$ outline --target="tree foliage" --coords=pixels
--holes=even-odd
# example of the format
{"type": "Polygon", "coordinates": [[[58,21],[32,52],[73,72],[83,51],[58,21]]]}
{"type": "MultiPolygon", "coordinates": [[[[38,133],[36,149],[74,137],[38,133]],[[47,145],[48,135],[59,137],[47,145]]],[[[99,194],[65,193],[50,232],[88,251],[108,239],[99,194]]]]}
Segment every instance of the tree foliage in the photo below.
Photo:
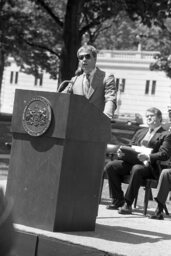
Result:
{"type": "Polygon", "coordinates": [[[141,24],[146,25],[146,34],[150,27],[147,37],[151,40],[144,40],[143,47],[150,49],[161,47],[162,43],[158,43],[158,38],[165,32],[165,39],[171,34],[167,32],[166,20],[171,14],[171,0],[143,0],[123,0],[119,1],[115,0],[55,0],[1,0],[0,7],[0,45],[1,67],[4,65],[3,58],[5,62],[8,56],[13,56],[22,69],[37,76],[41,70],[46,70],[55,79],[58,73],[58,68],[60,68],[60,76],[61,80],[70,79],[73,75],[77,67],[77,62],[76,53],[82,42],[83,36],[87,31],[89,38],[89,43],[94,44],[99,48],[118,49],[134,49],[137,43],[135,35],[139,33],[140,28],[145,31],[141,24]],[[157,29],[157,26],[162,29],[157,29]]]}

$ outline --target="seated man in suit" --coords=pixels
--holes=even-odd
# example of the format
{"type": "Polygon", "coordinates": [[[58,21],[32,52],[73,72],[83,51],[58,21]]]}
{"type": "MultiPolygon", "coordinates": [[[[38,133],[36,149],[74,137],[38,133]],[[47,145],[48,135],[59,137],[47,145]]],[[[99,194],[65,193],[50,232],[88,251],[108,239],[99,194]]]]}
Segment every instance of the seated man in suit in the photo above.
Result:
{"type": "Polygon", "coordinates": [[[97,49],[90,45],[85,45],[78,49],[77,56],[79,61],[79,65],[82,71],[81,73],[72,78],[72,82],[68,84],[68,86],[62,91],[65,93],[71,93],[84,96],[101,111],[105,114],[111,119],[113,115],[116,108],[116,98],[117,90],[115,82],[114,74],[108,74],[97,67],[96,68],[97,53],[97,49]]]}
{"type": "Polygon", "coordinates": [[[120,149],[118,151],[118,159],[110,162],[105,166],[105,170],[108,174],[109,184],[111,191],[113,200],[112,204],[107,207],[109,209],[119,209],[120,214],[132,214],[132,204],[134,200],[137,196],[139,189],[143,179],[152,178],[158,179],[160,171],[159,172],[158,160],[164,161],[170,158],[171,150],[171,134],[164,130],[161,125],[162,119],[162,114],[160,110],[156,108],[151,108],[146,111],[146,117],[148,128],[143,128],[137,131],[134,136],[132,140],[131,145],[142,146],[152,148],[152,153],[139,153],[137,156],[139,163],[135,164],[131,164],[130,162],[122,160],[122,155],[120,149]],[[130,181],[124,197],[121,185],[123,176],[131,174],[130,181]]]}
{"type": "Polygon", "coordinates": [[[153,199],[155,199],[157,203],[157,207],[155,212],[154,214],[149,216],[149,218],[154,219],[163,220],[164,218],[163,214],[164,206],[166,202],[168,195],[168,194],[171,189],[171,169],[163,169],[160,175],[157,190],[158,188],[157,196],[153,199]]]}

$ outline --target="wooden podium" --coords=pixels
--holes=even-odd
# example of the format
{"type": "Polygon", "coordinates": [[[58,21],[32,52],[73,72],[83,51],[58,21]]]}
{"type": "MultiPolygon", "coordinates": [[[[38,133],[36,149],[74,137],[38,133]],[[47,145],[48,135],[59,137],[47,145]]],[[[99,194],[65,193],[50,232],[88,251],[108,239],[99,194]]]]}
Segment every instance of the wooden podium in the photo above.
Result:
{"type": "Polygon", "coordinates": [[[93,105],[88,102],[84,97],[76,95],[64,94],[48,92],[24,90],[16,89],[14,108],[12,122],[12,133],[13,137],[9,170],[6,192],[7,197],[13,198],[14,206],[14,219],[15,223],[21,224],[50,231],[91,231],[95,229],[95,224],[98,208],[101,181],[104,164],[106,145],[110,138],[110,120],[93,105]],[[44,97],[50,103],[51,109],[51,121],[47,130],[39,136],[31,135],[25,129],[23,123],[23,113],[28,103],[37,99],[37,97],[44,97]]]}

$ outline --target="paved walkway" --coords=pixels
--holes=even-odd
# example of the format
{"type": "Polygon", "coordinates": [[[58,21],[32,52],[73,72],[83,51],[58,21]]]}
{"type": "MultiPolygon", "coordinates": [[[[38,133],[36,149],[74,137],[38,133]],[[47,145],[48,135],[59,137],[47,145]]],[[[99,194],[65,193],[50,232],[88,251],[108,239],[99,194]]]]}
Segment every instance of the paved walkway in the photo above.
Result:
{"type": "MultiPolygon", "coordinates": [[[[16,225],[16,228],[20,230],[31,232],[43,235],[59,240],[64,241],[70,244],[74,244],[82,246],[86,246],[89,248],[94,248],[99,250],[99,256],[100,256],[103,251],[104,255],[127,256],[171,256],[171,216],[167,217],[162,221],[152,220],[148,219],[148,217],[144,217],[142,213],[142,208],[140,207],[134,211],[132,215],[121,215],[116,211],[111,210],[107,210],[105,204],[99,205],[99,210],[97,219],[96,224],[96,228],[94,232],[70,232],[66,233],[50,232],[32,228],[26,226],[20,225],[16,225]]],[[[0,184],[5,190],[6,180],[1,179],[0,184]]],[[[153,212],[155,209],[148,209],[148,212],[153,212]]]]}
{"type": "Polygon", "coordinates": [[[99,205],[99,212],[96,223],[96,227],[95,232],[64,232],[66,233],[50,232],[41,230],[27,227],[22,225],[16,225],[16,228],[23,231],[31,232],[54,239],[67,242],[70,244],[80,245],[89,248],[93,248],[99,250],[99,255],[103,255],[102,252],[104,252],[104,255],[127,256],[171,256],[171,218],[169,217],[165,218],[163,221],[151,220],[146,217],[142,216],[142,209],[138,209],[131,215],[119,215],[116,211],[106,210],[105,205],[99,205]]]}
{"type": "MultiPolygon", "coordinates": [[[[142,208],[133,213],[133,215],[121,215],[116,211],[112,211],[106,210],[105,205],[100,205],[99,211],[99,215],[97,219],[97,226],[95,235],[100,234],[99,240],[99,244],[103,244],[103,248],[112,253],[116,253],[120,255],[145,256],[145,255],[152,256],[166,255],[171,256],[171,218],[165,218],[165,221],[152,220],[142,215],[142,208]]],[[[154,209],[151,210],[154,211],[154,209]]]]}

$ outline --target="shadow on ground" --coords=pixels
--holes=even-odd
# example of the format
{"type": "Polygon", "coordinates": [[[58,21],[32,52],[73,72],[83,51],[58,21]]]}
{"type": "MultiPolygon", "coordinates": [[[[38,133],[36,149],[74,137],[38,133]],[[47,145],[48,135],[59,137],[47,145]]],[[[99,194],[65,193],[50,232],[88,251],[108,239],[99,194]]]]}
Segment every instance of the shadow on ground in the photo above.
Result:
{"type": "Polygon", "coordinates": [[[121,226],[116,226],[116,225],[111,227],[107,225],[96,224],[96,228],[95,232],[80,232],[74,235],[81,236],[87,236],[100,239],[116,242],[130,244],[134,244],[155,243],[159,241],[170,240],[171,240],[171,235],[169,235],[159,232],[155,232],[147,230],[137,229],[121,226]]]}

